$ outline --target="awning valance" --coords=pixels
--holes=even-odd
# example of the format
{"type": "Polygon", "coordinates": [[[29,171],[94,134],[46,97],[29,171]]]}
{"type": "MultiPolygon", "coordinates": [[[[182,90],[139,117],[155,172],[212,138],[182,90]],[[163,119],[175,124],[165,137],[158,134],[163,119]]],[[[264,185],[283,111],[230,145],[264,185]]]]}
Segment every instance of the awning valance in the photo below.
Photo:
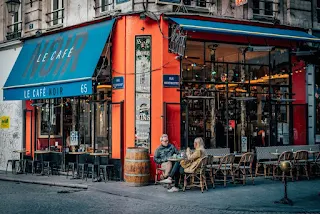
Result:
{"type": "Polygon", "coordinates": [[[190,19],[180,18],[170,18],[170,19],[181,26],[184,30],[189,31],[199,31],[213,33],[217,33],[237,35],[248,36],[262,37],[276,39],[283,39],[300,41],[311,42],[320,42],[320,38],[318,38],[305,32],[301,31],[273,28],[263,27],[247,25],[226,23],[220,22],[206,21],[190,19]]]}
{"type": "Polygon", "coordinates": [[[17,100],[40,99],[45,99],[59,97],[65,97],[92,94],[92,77],[97,64],[113,26],[114,20],[107,21],[54,34],[26,41],[3,88],[4,92],[3,100],[17,100]]]}

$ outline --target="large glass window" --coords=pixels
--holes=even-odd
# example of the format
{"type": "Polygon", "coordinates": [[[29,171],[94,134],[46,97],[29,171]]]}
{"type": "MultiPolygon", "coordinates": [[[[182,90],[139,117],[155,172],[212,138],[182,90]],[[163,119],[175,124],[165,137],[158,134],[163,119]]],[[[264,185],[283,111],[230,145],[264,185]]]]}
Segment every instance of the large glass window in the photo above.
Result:
{"type": "Polygon", "coordinates": [[[43,137],[48,137],[49,132],[51,136],[61,136],[61,100],[59,99],[47,99],[45,100],[41,100],[38,102],[39,106],[42,106],[37,109],[40,110],[39,116],[40,124],[40,136],[43,137]]]}
{"type": "Polygon", "coordinates": [[[291,96],[289,85],[290,80],[289,59],[288,49],[273,49],[269,47],[259,47],[212,43],[207,42],[187,41],[186,54],[182,62],[182,101],[183,109],[182,116],[185,142],[189,142],[188,146],[192,146],[193,138],[202,136],[206,141],[206,147],[228,147],[241,151],[242,142],[247,142],[247,149],[252,149],[256,146],[263,146],[289,144],[289,132],[291,96]]]}
{"type": "Polygon", "coordinates": [[[110,149],[109,146],[111,145],[110,140],[110,131],[109,129],[111,121],[111,106],[108,102],[110,97],[111,97],[111,88],[108,86],[101,86],[98,90],[98,102],[95,103],[96,107],[96,118],[95,122],[96,124],[95,128],[96,138],[96,144],[95,149],[100,151],[102,150],[106,150],[110,149]]]}

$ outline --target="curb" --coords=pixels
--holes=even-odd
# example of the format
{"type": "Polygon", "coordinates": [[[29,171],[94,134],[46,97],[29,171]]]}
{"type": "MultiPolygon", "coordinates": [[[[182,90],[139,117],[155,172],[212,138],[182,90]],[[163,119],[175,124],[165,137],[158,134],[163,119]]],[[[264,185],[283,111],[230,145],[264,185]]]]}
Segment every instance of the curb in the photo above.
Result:
{"type": "Polygon", "coordinates": [[[17,182],[33,184],[45,185],[52,186],[66,187],[70,188],[83,189],[88,189],[88,187],[87,185],[77,184],[72,184],[58,183],[42,181],[33,181],[20,179],[8,178],[0,177],[0,180],[4,181],[17,182]]]}

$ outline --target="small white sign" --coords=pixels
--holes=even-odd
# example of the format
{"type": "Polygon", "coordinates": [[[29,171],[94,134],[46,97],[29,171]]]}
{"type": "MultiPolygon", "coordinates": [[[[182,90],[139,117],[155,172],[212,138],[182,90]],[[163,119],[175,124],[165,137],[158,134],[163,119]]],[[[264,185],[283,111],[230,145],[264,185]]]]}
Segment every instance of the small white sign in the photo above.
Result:
{"type": "Polygon", "coordinates": [[[241,136],[241,152],[247,152],[247,137],[243,136],[242,138],[241,136]]]}
{"type": "Polygon", "coordinates": [[[248,0],[236,0],[235,2],[236,6],[241,6],[248,3],[248,0]]]}
{"type": "Polygon", "coordinates": [[[70,134],[70,145],[73,146],[77,146],[78,144],[78,131],[71,131],[70,134]]]}

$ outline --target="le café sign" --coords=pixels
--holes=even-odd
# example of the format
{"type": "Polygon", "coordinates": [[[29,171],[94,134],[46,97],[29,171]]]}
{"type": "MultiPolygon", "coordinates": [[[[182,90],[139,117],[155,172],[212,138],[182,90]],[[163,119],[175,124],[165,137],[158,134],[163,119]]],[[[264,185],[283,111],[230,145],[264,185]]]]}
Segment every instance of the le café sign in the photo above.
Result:
{"type": "Polygon", "coordinates": [[[236,6],[241,6],[248,3],[248,0],[236,0],[235,2],[236,6]]]}
{"type": "Polygon", "coordinates": [[[40,99],[45,99],[59,97],[65,97],[92,94],[92,77],[98,61],[114,23],[114,20],[111,20],[99,23],[52,34],[41,37],[28,40],[25,42],[16,62],[4,86],[4,100],[17,100],[40,99]]]}

